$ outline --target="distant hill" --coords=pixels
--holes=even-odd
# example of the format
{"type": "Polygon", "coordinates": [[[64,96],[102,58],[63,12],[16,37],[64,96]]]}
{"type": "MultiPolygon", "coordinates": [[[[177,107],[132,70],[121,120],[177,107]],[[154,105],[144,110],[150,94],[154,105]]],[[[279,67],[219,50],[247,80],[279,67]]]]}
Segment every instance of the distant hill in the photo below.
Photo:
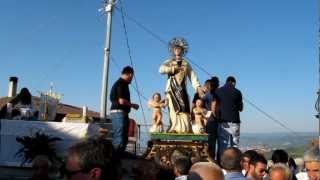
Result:
{"type": "MultiPolygon", "coordinates": [[[[265,149],[267,158],[269,158],[273,150],[278,149],[283,149],[287,151],[291,156],[296,157],[301,157],[308,147],[311,141],[318,138],[318,134],[315,132],[303,132],[295,134],[285,133],[241,133],[240,142],[240,147],[242,150],[253,149],[265,149]]],[[[141,134],[141,141],[140,143],[141,151],[144,151],[147,147],[147,143],[150,138],[149,133],[145,131],[147,129],[143,128],[141,134]]]]}
{"type": "Polygon", "coordinates": [[[288,133],[242,133],[240,139],[240,145],[242,149],[258,149],[263,148],[267,150],[270,154],[273,150],[278,149],[282,149],[286,150],[289,154],[295,157],[300,156],[298,157],[302,156],[303,152],[309,147],[312,140],[317,139],[318,139],[318,134],[315,132],[301,132],[296,134],[288,133]]]}

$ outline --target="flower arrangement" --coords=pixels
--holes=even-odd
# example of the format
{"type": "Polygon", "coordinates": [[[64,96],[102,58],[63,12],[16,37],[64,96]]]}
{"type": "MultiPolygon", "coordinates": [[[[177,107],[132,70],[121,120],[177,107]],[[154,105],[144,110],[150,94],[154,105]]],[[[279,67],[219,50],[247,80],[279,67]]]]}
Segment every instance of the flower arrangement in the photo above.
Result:
{"type": "Polygon", "coordinates": [[[62,139],[58,137],[54,137],[40,132],[36,132],[33,136],[29,136],[17,137],[16,140],[19,143],[23,145],[24,146],[17,151],[16,156],[24,158],[21,164],[21,166],[25,164],[26,163],[30,163],[36,156],[40,155],[44,155],[48,157],[51,162],[59,161],[60,163],[61,159],[57,156],[55,146],[55,142],[60,140],[62,139]]]}

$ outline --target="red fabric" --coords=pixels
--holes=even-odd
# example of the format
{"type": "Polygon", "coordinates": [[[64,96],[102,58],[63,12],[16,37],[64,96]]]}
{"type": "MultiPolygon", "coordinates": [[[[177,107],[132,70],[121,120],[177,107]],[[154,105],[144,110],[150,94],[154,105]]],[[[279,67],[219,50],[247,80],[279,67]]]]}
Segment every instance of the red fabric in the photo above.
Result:
{"type": "Polygon", "coordinates": [[[137,127],[135,120],[131,119],[129,119],[129,124],[128,133],[128,137],[135,137],[136,131],[135,133],[136,129],[136,125],[137,127]]]}

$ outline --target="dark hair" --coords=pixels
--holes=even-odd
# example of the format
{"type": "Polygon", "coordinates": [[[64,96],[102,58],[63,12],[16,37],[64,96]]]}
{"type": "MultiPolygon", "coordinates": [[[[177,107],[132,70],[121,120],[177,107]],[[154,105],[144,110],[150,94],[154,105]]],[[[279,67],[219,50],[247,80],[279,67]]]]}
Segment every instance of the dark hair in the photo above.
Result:
{"type": "Polygon", "coordinates": [[[121,73],[124,74],[133,74],[134,72],[133,68],[131,66],[128,66],[124,67],[121,73]]]}
{"type": "Polygon", "coordinates": [[[92,169],[95,168],[100,168],[102,172],[102,178],[100,179],[115,179],[116,175],[116,170],[117,164],[116,162],[112,162],[113,152],[113,148],[112,144],[109,140],[105,140],[105,139],[100,138],[98,139],[87,139],[74,145],[69,148],[69,154],[75,154],[79,159],[79,166],[83,171],[88,172],[92,169]]]}
{"type": "Polygon", "coordinates": [[[200,107],[204,107],[205,105],[204,104],[204,100],[201,98],[196,99],[196,102],[199,101],[203,102],[202,103],[202,106],[200,107]]]}
{"type": "Polygon", "coordinates": [[[287,152],[281,149],[278,149],[274,151],[272,155],[271,159],[275,165],[275,163],[287,163],[288,161],[288,157],[289,159],[287,152]]]}
{"type": "Polygon", "coordinates": [[[13,117],[17,116],[20,116],[21,114],[20,110],[17,109],[13,109],[11,113],[11,116],[13,117]]]}
{"type": "Polygon", "coordinates": [[[226,79],[226,83],[232,82],[230,83],[235,83],[236,81],[235,77],[231,76],[230,76],[226,79]]]}
{"type": "Polygon", "coordinates": [[[219,78],[216,76],[215,76],[210,79],[212,83],[212,90],[215,91],[219,86],[219,78]]]}
{"type": "Polygon", "coordinates": [[[171,170],[163,168],[159,168],[159,171],[156,175],[156,179],[159,180],[168,180],[175,179],[175,175],[174,175],[172,170],[170,169],[171,170]]]}
{"type": "Polygon", "coordinates": [[[288,159],[288,163],[289,167],[294,167],[292,168],[297,169],[297,166],[294,159],[291,157],[288,159]]]}
{"type": "Polygon", "coordinates": [[[212,82],[211,79],[207,79],[204,83],[205,86],[209,86],[211,90],[212,86],[212,82]]]}
{"type": "Polygon", "coordinates": [[[188,158],[180,158],[176,160],[174,164],[174,166],[181,175],[187,175],[192,165],[191,160],[188,158]]]}
{"type": "Polygon", "coordinates": [[[240,164],[242,152],[237,148],[235,147],[228,147],[224,152],[221,157],[221,165],[224,169],[229,170],[241,170],[241,166],[240,164]],[[228,151],[230,151],[230,153],[225,153],[228,151]]]}
{"type": "Polygon", "coordinates": [[[28,89],[24,87],[24,88],[21,89],[19,94],[18,95],[18,101],[23,105],[30,105],[31,103],[32,96],[28,89]]]}
{"type": "Polygon", "coordinates": [[[210,89],[209,89],[211,94],[214,94],[216,89],[219,87],[219,80],[217,76],[213,76],[215,77],[211,77],[211,78],[206,80],[204,84],[205,84],[205,85],[210,87],[210,89]]]}
{"type": "Polygon", "coordinates": [[[245,151],[242,155],[242,160],[245,156],[246,157],[250,159],[254,156],[258,154],[255,150],[249,150],[245,151]]]}
{"type": "Polygon", "coordinates": [[[261,162],[259,163],[267,164],[267,162],[266,158],[262,155],[258,153],[257,154],[253,156],[250,160],[249,164],[251,165],[255,165],[254,166],[258,163],[261,162]]]}

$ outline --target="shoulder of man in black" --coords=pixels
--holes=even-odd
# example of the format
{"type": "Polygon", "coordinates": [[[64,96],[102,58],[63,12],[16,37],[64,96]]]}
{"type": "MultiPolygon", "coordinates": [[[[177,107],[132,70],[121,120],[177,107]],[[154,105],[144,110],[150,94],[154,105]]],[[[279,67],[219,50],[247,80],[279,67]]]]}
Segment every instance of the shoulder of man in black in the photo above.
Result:
{"type": "Polygon", "coordinates": [[[125,80],[124,80],[121,78],[120,78],[116,81],[115,81],[111,89],[110,94],[110,98],[113,99],[118,97],[116,96],[118,96],[123,93],[120,92],[119,94],[119,90],[120,91],[126,86],[125,82],[126,84],[125,80]]]}
{"type": "Polygon", "coordinates": [[[238,96],[242,97],[242,94],[240,90],[236,88],[234,88],[234,90],[238,96]]]}
{"type": "Polygon", "coordinates": [[[237,100],[237,105],[238,111],[241,111],[239,112],[243,111],[243,99],[241,91],[236,88],[235,89],[236,94],[237,98],[236,96],[237,100]]]}
{"type": "Polygon", "coordinates": [[[236,91],[241,94],[241,91],[239,89],[235,88],[236,91]]]}
{"type": "Polygon", "coordinates": [[[115,88],[118,87],[121,82],[121,78],[117,79],[119,80],[116,80],[112,86],[110,94],[111,92],[112,94],[114,90],[115,92],[115,88]]]}
{"type": "Polygon", "coordinates": [[[215,90],[215,94],[218,96],[222,94],[221,93],[223,90],[224,92],[225,86],[222,86],[220,87],[215,90]]]}
{"type": "Polygon", "coordinates": [[[129,95],[130,97],[129,87],[129,83],[123,79],[121,78],[120,77],[118,86],[116,90],[118,94],[119,97],[122,98],[128,98],[129,95]]]}

